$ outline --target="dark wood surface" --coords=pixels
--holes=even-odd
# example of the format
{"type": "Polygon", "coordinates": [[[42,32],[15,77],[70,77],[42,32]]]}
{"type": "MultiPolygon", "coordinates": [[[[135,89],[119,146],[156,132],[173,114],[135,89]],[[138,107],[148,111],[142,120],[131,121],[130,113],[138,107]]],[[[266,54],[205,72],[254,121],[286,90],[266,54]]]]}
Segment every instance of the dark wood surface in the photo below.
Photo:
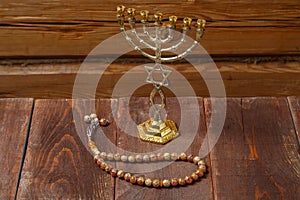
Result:
{"type": "MultiPolygon", "coordinates": [[[[300,98],[295,96],[291,97],[288,97],[288,100],[292,116],[293,116],[294,124],[297,135],[297,137],[300,145],[300,135],[299,137],[300,129],[300,98]]],[[[300,151],[300,146],[299,148],[299,153],[300,151]]]]}
{"type": "Polygon", "coordinates": [[[33,99],[0,99],[0,138],[0,161],[0,199],[13,199],[15,195],[19,177],[19,173],[22,161],[24,146],[26,142],[26,138],[30,124],[30,119],[33,103],[33,99]]]}
{"type": "MultiPolygon", "coordinates": [[[[280,61],[272,62],[257,62],[254,60],[248,63],[224,61],[217,61],[215,62],[222,77],[227,96],[231,97],[262,96],[300,96],[300,62],[284,62],[280,61]]],[[[80,62],[72,63],[66,63],[30,64],[25,62],[21,64],[4,64],[0,65],[0,97],[6,98],[11,97],[53,98],[72,98],[72,94],[75,80],[81,64],[80,62]]],[[[142,66],[150,60],[133,58],[131,59],[120,59],[108,67],[100,80],[96,94],[96,98],[110,98],[115,85],[121,77],[134,67],[140,66],[140,69],[130,73],[136,74],[135,79],[125,81],[124,85],[134,83],[139,79],[144,84],[146,73],[142,66]]],[[[210,96],[205,83],[199,73],[190,64],[184,63],[167,65],[183,75],[187,79],[176,79],[173,81],[177,88],[183,88],[182,83],[189,82],[198,96],[210,96]]],[[[135,96],[148,96],[152,88],[150,84],[135,91],[135,96]]],[[[83,73],[89,74],[98,73],[103,69],[101,63],[94,68],[83,73]]],[[[132,94],[124,91],[118,97],[129,96],[132,94]]],[[[209,77],[207,83],[213,83],[214,79],[209,77]]],[[[208,69],[208,75],[216,71],[208,69]]],[[[169,96],[173,94],[165,93],[169,96]]],[[[170,77],[174,76],[174,72],[170,77]]]]}
{"type": "Polygon", "coordinates": [[[34,0],[12,2],[5,0],[0,4],[0,21],[1,25],[0,38],[0,57],[12,57],[23,56],[27,57],[62,56],[85,56],[99,43],[113,35],[119,33],[116,17],[116,5],[124,4],[128,7],[135,7],[138,11],[148,9],[152,14],[157,11],[164,12],[166,20],[169,15],[175,14],[181,19],[187,15],[195,20],[200,17],[207,19],[207,31],[202,43],[210,54],[221,55],[299,55],[299,39],[300,29],[299,13],[300,5],[298,0],[292,0],[282,1],[278,0],[252,1],[246,0],[233,2],[228,0],[214,1],[209,0],[203,1],[160,1],[156,0],[139,2],[133,0],[127,1],[117,1],[75,0],[65,1],[59,0],[50,2],[34,0]]]}
{"type": "MultiPolygon", "coordinates": [[[[205,159],[208,163],[208,174],[204,179],[188,187],[168,189],[164,190],[134,186],[121,180],[115,180],[96,166],[91,155],[84,146],[86,139],[80,139],[84,134],[84,129],[86,125],[82,122],[78,123],[77,119],[81,119],[85,114],[95,111],[101,117],[106,117],[112,122],[110,126],[103,128],[103,133],[96,137],[96,141],[104,151],[117,151],[116,147],[133,152],[147,152],[159,150],[162,146],[140,142],[129,122],[131,118],[135,123],[139,123],[148,118],[148,98],[129,98],[73,101],[69,100],[36,100],[34,107],[27,149],[17,199],[156,199],[182,199],[186,198],[201,199],[297,199],[300,195],[300,157],[297,151],[298,143],[295,131],[299,128],[297,115],[299,97],[279,98],[227,98],[227,114],[222,133],[216,145],[205,159]],[[103,139],[105,135],[113,146],[109,148],[103,139]]],[[[216,110],[211,110],[211,98],[197,98],[200,113],[199,124],[196,136],[186,152],[197,154],[205,137],[210,115],[220,109],[221,104],[217,104],[216,110]]],[[[183,113],[179,108],[179,100],[175,98],[168,98],[167,110],[169,118],[173,119],[177,124],[186,123],[187,127],[173,143],[177,141],[184,143],[183,137],[189,137],[196,125],[191,121],[182,122],[180,118],[183,113]]],[[[162,169],[145,173],[150,177],[166,178],[174,176],[183,176],[193,171],[195,166],[187,163],[176,162],[162,169]]],[[[24,126],[28,125],[25,116],[30,117],[31,100],[13,100],[20,103],[16,106],[12,106],[10,100],[1,100],[1,110],[8,110],[11,115],[24,117],[19,123],[24,126]]],[[[4,136],[3,142],[6,151],[15,151],[16,141],[4,136]]],[[[14,157],[1,154],[1,159],[6,159],[14,165],[13,170],[20,166],[21,156],[14,157]]],[[[12,198],[16,187],[16,180],[8,190],[1,186],[3,197],[12,198]]],[[[195,104],[189,104],[190,98],[185,97],[181,99],[185,106],[187,113],[195,109],[195,104]]],[[[11,177],[17,177],[17,172],[8,171],[7,165],[1,167],[11,177]]],[[[131,164],[117,163],[117,167],[122,168],[130,167],[131,164]]],[[[5,121],[12,122],[7,114],[3,114],[5,121]]],[[[211,145],[210,139],[207,145],[211,145]]]]}

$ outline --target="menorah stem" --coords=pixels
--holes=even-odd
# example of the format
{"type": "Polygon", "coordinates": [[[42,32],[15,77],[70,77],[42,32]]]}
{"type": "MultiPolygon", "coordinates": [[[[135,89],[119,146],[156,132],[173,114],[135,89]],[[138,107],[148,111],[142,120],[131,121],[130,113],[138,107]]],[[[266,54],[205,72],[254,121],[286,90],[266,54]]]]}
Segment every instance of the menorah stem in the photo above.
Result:
{"type": "Polygon", "coordinates": [[[177,44],[170,47],[165,48],[161,49],[162,52],[176,50],[179,46],[185,42],[185,38],[186,36],[187,30],[183,30],[182,32],[182,36],[181,39],[177,44]]]}
{"type": "Polygon", "coordinates": [[[143,22],[142,25],[144,34],[146,35],[147,39],[153,42],[155,41],[155,37],[154,39],[149,33],[147,29],[148,29],[147,25],[148,23],[147,22],[143,22]]]}

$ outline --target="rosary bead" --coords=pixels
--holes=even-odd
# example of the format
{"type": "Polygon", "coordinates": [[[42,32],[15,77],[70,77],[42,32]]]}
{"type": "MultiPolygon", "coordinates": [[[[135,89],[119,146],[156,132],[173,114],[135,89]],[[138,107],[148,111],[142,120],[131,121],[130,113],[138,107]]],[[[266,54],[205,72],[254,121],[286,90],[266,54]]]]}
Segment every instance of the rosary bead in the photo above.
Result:
{"type": "Polygon", "coordinates": [[[126,162],[128,158],[126,155],[122,155],[121,157],[121,161],[126,162]]]}
{"type": "Polygon", "coordinates": [[[143,160],[143,159],[142,155],[139,154],[135,156],[136,163],[137,162],[142,162],[143,160]]]}
{"type": "Polygon", "coordinates": [[[135,157],[133,155],[129,155],[131,156],[128,156],[128,161],[131,162],[135,162],[135,157]]]}
{"type": "Polygon", "coordinates": [[[110,173],[112,169],[112,166],[108,165],[107,165],[105,169],[106,172],[110,173]]]}
{"type": "Polygon", "coordinates": [[[100,167],[103,171],[106,167],[108,165],[104,162],[102,162],[100,166],[100,167]]]}
{"type": "Polygon", "coordinates": [[[197,177],[201,177],[205,174],[203,172],[198,169],[199,170],[196,170],[195,174],[199,176],[197,177]]]}
{"type": "Polygon", "coordinates": [[[187,155],[185,153],[181,153],[179,156],[179,160],[186,161],[187,159],[187,155]]]}
{"type": "Polygon", "coordinates": [[[194,156],[190,154],[190,155],[187,156],[187,158],[188,162],[193,163],[194,156]]]}
{"type": "Polygon", "coordinates": [[[177,160],[178,158],[178,154],[176,153],[172,153],[171,156],[172,161],[173,160],[177,160]]]}
{"type": "Polygon", "coordinates": [[[162,153],[157,153],[157,160],[161,161],[165,158],[164,157],[162,153]]]}
{"type": "Polygon", "coordinates": [[[184,179],[187,184],[191,184],[193,181],[192,177],[190,176],[186,176],[185,179],[184,179]]]}
{"type": "Polygon", "coordinates": [[[96,117],[95,119],[94,117],[94,122],[95,124],[99,123],[99,119],[96,117]]]}
{"type": "Polygon", "coordinates": [[[90,116],[91,119],[93,119],[97,118],[97,115],[94,113],[93,112],[90,116]]]}
{"type": "Polygon", "coordinates": [[[91,119],[91,117],[87,115],[85,115],[84,118],[84,122],[89,123],[90,123],[91,119]]]}
{"type": "Polygon", "coordinates": [[[200,161],[200,157],[196,156],[195,156],[193,160],[194,164],[196,164],[200,161]]]}
{"type": "Polygon", "coordinates": [[[102,152],[101,151],[100,156],[102,159],[106,159],[107,156],[106,152],[102,152]]]}
{"type": "Polygon", "coordinates": [[[103,161],[103,159],[99,158],[101,159],[97,159],[96,162],[99,167],[103,161]]]}
{"type": "Polygon", "coordinates": [[[137,179],[137,183],[140,185],[144,185],[145,180],[144,177],[140,177],[137,179]]]}
{"type": "Polygon", "coordinates": [[[108,126],[109,125],[109,121],[103,118],[101,118],[99,122],[101,126],[108,126]]]}
{"type": "Polygon", "coordinates": [[[95,146],[95,143],[93,141],[89,141],[88,144],[89,147],[95,146]]]}
{"type": "Polygon", "coordinates": [[[170,185],[170,181],[166,179],[165,180],[164,179],[162,183],[164,187],[169,187],[170,185]]]}
{"type": "Polygon", "coordinates": [[[204,160],[200,160],[198,163],[198,166],[203,165],[205,165],[205,161],[204,160]]]}
{"type": "Polygon", "coordinates": [[[95,154],[94,159],[96,163],[98,159],[101,159],[100,155],[96,155],[95,154]]]}
{"type": "Polygon", "coordinates": [[[152,182],[153,187],[158,188],[160,185],[160,181],[158,179],[154,179],[152,182]]]}
{"type": "Polygon", "coordinates": [[[149,162],[150,160],[150,159],[149,155],[144,155],[143,158],[144,163],[145,162],[149,162]]]}
{"type": "Polygon", "coordinates": [[[125,173],[124,178],[126,181],[130,181],[131,175],[130,173],[125,173]]]}
{"type": "Polygon", "coordinates": [[[110,173],[111,173],[112,177],[117,177],[117,171],[118,173],[117,169],[113,168],[110,173]]]}
{"type": "Polygon", "coordinates": [[[191,176],[194,181],[198,180],[199,177],[198,176],[196,173],[192,173],[191,176]]]}
{"type": "Polygon", "coordinates": [[[131,176],[130,179],[130,183],[135,184],[136,184],[137,180],[137,177],[135,176],[131,176]]]}
{"type": "Polygon", "coordinates": [[[170,160],[171,158],[170,153],[164,153],[164,160],[170,160]]]}
{"type": "Polygon", "coordinates": [[[112,161],[114,159],[114,155],[112,153],[108,153],[107,155],[107,159],[110,161],[112,161]]]}
{"type": "Polygon", "coordinates": [[[206,166],[204,165],[200,165],[198,169],[204,173],[205,171],[206,173],[206,166]]]}
{"type": "Polygon", "coordinates": [[[154,162],[158,159],[157,158],[156,154],[150,154],[150,160],[154,162]]]}
{"type": "Polygon", "coordinates": [[[177,186],[178,184],[178,179],[176,178],[172,178],[171,181],[171,185],[173,186],[177,186]]]}
{"type": "Polygon", "coordinates": [[[185,180],[183,179],[185,178],[179,178],[178,181],[179,185],[183,185],[182,186],[186,184],[185,180]]]}
{"type": "Polygon", "coordinates": [[[148,177],[145,181],[145,185],[151,187],[152,185],[152,180],[149,178],[148,177]]]}
{"type": "Polygon", "coordinates": [[[122,156],[118,153],[117,153],[115,154],[114,155],[114,160],[119,161],[121,157],[122,156]]]}
{"type": "Polygon", "coordinates": [[[125,172],[123,170],[119,170],[117,173],[117,176],[120,178],[124,178],[125,172]]]}

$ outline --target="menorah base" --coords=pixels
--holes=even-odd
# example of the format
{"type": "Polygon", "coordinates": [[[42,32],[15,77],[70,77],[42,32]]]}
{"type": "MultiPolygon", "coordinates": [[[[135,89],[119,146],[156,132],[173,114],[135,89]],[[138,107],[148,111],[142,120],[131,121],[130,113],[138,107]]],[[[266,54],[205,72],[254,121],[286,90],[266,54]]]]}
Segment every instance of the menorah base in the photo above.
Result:
{"type": "Polygon", "coordinates": [[[174,121],[170,120],[166,120],[165,122],[159,122],[159,124],[155,125],[156,122],[155,122],[152,118],[138,125],[137,127],[140,139],[143,141],[155,143],[160,144],[164,144],[172,140],[177,137],[179,133],[176,126],[174,121]]]}

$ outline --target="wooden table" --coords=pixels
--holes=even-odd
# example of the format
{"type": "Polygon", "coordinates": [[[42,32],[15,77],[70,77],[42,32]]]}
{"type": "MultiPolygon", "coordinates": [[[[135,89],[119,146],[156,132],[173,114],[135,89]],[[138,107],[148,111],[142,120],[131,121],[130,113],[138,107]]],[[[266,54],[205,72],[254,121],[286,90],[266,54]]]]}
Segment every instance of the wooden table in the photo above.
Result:
{"type": "MultiPolygon", "coordinates": [[[[164,189],[147,188],[129,184],[121,180],[115,180],[96,166],[90,153],[86,150],[77,132],[84,132],[84,122],[76,130],[72,112],[72,100],[58,99],[47,100],[19,99],[0,99],[0,106],[1,127],[0,154],[1,161],[0,166],[1,173],[0,199],[14,199],[17,190],[17,199],[239,199],[300,199],[300,164],[297,134],[300,130],[300,97],[277,98],[267,97],[261,98],[232,98],[227,100],[227,114],[225,124],[220,139],[207,158],[209,174],[202,180],[187,187],[164,189]]],[[[122,98],[118,99],[102,99],[94,101],[86,100],[80,103],[86,109],[90,109],[95,102],[97,114],[107,117],[113,123],[103,130],[107,137],[120,148],[137,152],[144,152],[159,148],[159,145],[141,143],[137,138],[125,134],[116,124],[113,115],[119,116],[125,113],[126,106],[130,105],[131,118],[138,123],[148,118],[147,108],[147,98],[122,98]],[[116,109],[111,110],[111,103],[116,109]]],[[[197,154],[206,132],[207,120],[211,113],[209,98],[198,98],[201,117],[197,136],[187,152],[197,154]]],[[[149,176],[165,177],[180,176],[193,171],[195,166],[188,164],[176,162],[161,170],[151,172],[149,176]]],[[[180,119],[177,100],[169,97],[168,104],[169,116],[178,123],[180,119]]],[[[80,115],[84,115],[78,107],[76,111],[80,115]]],[[[193,110],[193,104],[186,107],[193,110]]],[[[117,167],[122,168],[121,164],[117,163],[117,167]]]]}

